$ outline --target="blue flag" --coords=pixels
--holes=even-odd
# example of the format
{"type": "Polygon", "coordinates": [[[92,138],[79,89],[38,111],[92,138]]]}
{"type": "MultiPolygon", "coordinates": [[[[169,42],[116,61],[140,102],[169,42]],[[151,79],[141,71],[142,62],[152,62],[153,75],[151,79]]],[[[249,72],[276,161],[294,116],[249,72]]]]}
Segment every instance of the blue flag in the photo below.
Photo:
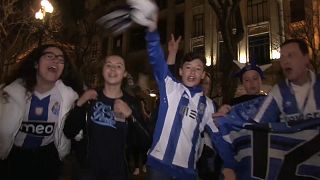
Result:
{"type": "Polygon", "coordinates": [[[231,153],[220,153],[225,163],[234,162],[235,164],[231,165],[225,164],[225,166],[235,167],[237,179],[268,179],[272,180],[279,179],[279,180],[286,179],[320,179],[320,118],[315,118],[307,120],[267,123],[257,123],[251,119],[257,112],[265,97],[258,97],[258,98],[239,104],[233,107],[231,111],[227,116],[220,118],[215,122],[219,129],[221,140],[229,146],[216,146],[220,152],[233,152],[231,153]]]}

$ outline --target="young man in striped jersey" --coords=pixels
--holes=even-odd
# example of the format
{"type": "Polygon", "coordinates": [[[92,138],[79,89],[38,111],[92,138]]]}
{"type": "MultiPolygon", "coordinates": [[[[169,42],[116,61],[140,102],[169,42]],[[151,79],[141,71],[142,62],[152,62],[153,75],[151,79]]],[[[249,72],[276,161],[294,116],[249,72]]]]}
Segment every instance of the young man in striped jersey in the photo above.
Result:
{"type": "Polygon", "coordinates": [[[160,105],[151,149],[149,150],[147,163],[148,167],[148,172],[147,179],[156,180],[166,180],[175,179],[192,180],[197,179],[196,164],[200,142],[200,133],[206,130],[210,134],[218,131],[213,122],[212,115],[216,110],[212,100],[207,97],[203,94],[203,90],[200,85],[200,81],[204,78],[205,74],[204,68],[205,64],[205,58],[199,54],[193,53],[189,53],[184,56],[180,65],[179,72],[182,82],[180,82],[173,77],[168,68],[160,42],[160,37],[157,31],[157,23],[155,18],[154,23],[148,26],[148,31],[145,37],[149,56],[149,61],[153,68],[155,78],[159,88],[160,94],[160,105]]]}
{"type": "Polygon", "coordinates": [[[203,89],[198,85],[204,76],[204,59],[199,55],[191,53],[186,55],[183,60],[183,63],[179,70],[179,72],[183,83],[179,82],[173,77],[168,69],[161,47],[159,34],[156,32],[148,32],[146,36],[149,54],[149,60],[153,67],[155,78],[158,84],[160,93],[160,106],[154,135],[153,139],[153,143],[148,155],[148,164],[150,168],[149,179],[170,179],[174,177],[181,179],[196,179],[195,165],[197,158],[197,154],[199,146],[200,134],[206,127],[210,127],[216,132],[211,115],[215,110],[213,102],[203,94],[203,89]]]}

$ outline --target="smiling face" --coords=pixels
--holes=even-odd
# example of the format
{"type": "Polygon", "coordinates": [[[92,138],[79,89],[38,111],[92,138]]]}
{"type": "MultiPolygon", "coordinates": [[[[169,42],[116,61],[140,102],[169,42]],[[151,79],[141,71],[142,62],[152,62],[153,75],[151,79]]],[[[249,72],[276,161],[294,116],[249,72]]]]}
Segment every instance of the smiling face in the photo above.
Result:
{"type": "Polygon", "coordinates": [[[110,56],[106,58],[103,68],[103,77],[106,85],[121,85],[123,78],[126,77],[127,73],[125,69],[125,63],[123,59],[119,56],[110,56]]]}
{"type": "Polygon", "coordinates": [[[246,71],[242,76],[242,83],[245,89],[247,94],[250,95],[258,95],[260,93],[261,83],[261,78],[258,72],[254,70],[248,70],[250,71],[246,71]]]}
{"type": "Polygon", "coordinates": [[[281,49],[280,65],[285,76],[288,80],[298,85],[302,85],[304,83],[308,80],[308,65],[309,61],[308,54],[303,54],[300,49],[298,43],[289,43],[282,46],[281,49]]]}
{"type": "Polygon", "coordinates": [[[35,65],[35,67],[37,71],[37,82],[51,83],[51,84],[56,82],[61,76],[64,69],[64,55],[62,51],[58,48],[56,47],[48,47],[43,51],[41,56],[39,60],[35,65]]]}
{"type": "Polygon", "coordinates": [[[203,79],[205,75],[203,62],[199,59],[192,59],[194,60],[185,62],[179,70],[179,73],[182,78],[182,81],[184,85],[188,87],[192,87],[196,86],[200,84],[201,79],[203,79]]]}

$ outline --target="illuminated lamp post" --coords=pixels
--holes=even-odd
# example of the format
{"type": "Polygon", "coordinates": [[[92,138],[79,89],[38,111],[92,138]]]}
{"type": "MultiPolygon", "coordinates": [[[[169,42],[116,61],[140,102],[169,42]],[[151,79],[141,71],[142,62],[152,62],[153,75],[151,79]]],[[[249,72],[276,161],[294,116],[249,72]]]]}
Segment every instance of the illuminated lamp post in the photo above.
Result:
{"type": "Polygon", "coordinates": [[[47,0],[41,0],[40,6],[41,5],[40,9],[35,14],[35,18],[42,21],[43,25],[41,26],[40,30],[39,34],[40,32],[39,40],[38,44],[41,45],[42,41],[42,37],[44,32],[45,32],[45,25],[46,27],[45,22],[46,24],[45,18],[47,13],[52,13],[54,9],[51,3],[47,0]]]}

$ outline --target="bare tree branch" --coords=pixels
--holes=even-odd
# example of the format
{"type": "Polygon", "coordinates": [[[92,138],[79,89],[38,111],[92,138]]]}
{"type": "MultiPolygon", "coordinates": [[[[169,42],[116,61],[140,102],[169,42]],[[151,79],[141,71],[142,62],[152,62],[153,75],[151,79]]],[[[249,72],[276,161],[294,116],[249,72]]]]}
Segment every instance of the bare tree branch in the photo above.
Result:
{"type": "Polygon", "coordinates": [[[316,73],[319,73],[320,69],[320,64],[319,60],[320,56],[320,44],[315,44],[319,41],[320,37],[319,30],[319,17],[320,13],[315,8],[314,10],[312,6],[307,6],[305,9],[306,14],[304,20],[292,23],[288,23],[288,35],[287,33],[288,38],[297,38],[304,39],[308,45],[311,51],[311,63],[312,67],[316,73]]]}

